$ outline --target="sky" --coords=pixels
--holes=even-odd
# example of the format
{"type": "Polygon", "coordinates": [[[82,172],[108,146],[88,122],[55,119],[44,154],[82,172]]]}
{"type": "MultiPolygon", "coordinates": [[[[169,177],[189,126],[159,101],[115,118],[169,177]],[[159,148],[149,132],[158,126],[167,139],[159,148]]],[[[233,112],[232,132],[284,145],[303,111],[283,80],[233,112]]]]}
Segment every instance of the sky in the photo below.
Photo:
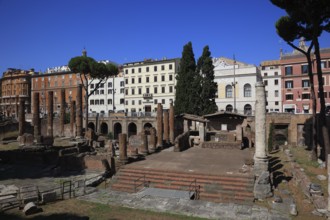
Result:
{"type": "MultiPolygon", "coordinates": [[[[35,70],[44,72],[49,67],[67,65],[71,57],[80,56],[84,47],[87,51],[87,55],[97,60],[110,60],[120,64],[144,60],[145,59],[180,58],[185,44],[191,40],[196,60],[200,57],[204,46],[209,45],[212,57],[224,57],[231,58],[235,55],[237,60],[258,66],[263,61],[268,60],[279,59],[280,47],[285,53],[293,50],[276,34],[275,23],[279,17],[286,15],[284,11],[271,4],[269,0],[141,0],[0,0],[0,74],[9,68],[28,69],[34,68],[35,70]]],[[[320,37],[320,44],[322,48],[330,47],[330,36],[327,32],[320,37]]]]}

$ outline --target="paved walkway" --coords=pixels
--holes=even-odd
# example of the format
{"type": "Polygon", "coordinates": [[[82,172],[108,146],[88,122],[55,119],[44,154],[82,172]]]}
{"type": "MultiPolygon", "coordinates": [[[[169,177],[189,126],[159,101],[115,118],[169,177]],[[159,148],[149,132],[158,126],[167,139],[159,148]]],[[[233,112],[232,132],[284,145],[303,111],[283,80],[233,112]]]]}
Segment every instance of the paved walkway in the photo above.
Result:
{"type": "Polygon", "coordinates": [[[246,205],[213,203],[199,200],[190,200],[179,198],[174,198],[156,197],[149,195],[146,196],[141,193],[132,194],[120,192],[111,191],[107,189],[99,189],[98,191],[91,194],[80,197],[78,199],[92,202],[126,207],[136,209],[149,210],[159,212],[164,212],[176,214],[213,219],[241,220],[286,220],[290,219],[288,216],[274,210],[270,211],[266,208],[255,205],[246,205]]]}

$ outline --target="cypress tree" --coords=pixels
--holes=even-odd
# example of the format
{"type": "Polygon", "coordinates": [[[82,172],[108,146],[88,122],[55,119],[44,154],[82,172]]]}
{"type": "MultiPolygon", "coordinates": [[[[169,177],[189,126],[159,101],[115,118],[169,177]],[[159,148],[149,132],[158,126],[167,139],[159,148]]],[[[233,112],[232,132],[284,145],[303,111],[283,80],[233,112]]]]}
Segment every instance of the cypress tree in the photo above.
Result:
{"type": "Polygon", "coordinates": [[[200,83],[201,89],[199,93],[197,94],[200,94],[199,103],[200,108],[199,115],[211,114],[217,111],[217,106],[215,102],[215,97],[217,90],[217,85],[214,81],[214,67],[211,56],[211,52],[209,50],[209,46],[205,46],[203,50],[202,56],[198,59],[196,72],[201,76],[200,79],[200,83]]]}
{"type": "Polygon", "coordinates": [[[196,64],[193,51],[192,44],[191,42],[188,42],[183,48],[182,56],[178,73],[176,77],[177,82],[176,86],[175,103],[175,114],[187,113],[194,114],[194,105],[193,100],[194,102],[195,97],[193,97],[194,91],[194,87],[192,86],[196,83],[195,76],[196,64]]]}

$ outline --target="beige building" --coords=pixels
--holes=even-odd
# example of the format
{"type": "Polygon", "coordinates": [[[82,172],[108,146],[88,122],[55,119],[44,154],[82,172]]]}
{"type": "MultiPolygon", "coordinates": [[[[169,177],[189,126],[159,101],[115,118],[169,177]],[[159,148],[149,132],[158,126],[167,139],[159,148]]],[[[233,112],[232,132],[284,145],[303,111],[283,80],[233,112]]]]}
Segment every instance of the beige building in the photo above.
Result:
{"type": "Polygon", "coordinates": [[[139,116],[148,115],[152,115],[156,112],[157,104],[161,103],[164,109],[168,109],[170,102],[174,102],[175,96],[176,75],[178,70],[179,59],[167,59],[165,58],[161,60],[143,60],[145,61],[127,63],[123,64],[123,68],[125,83],[125,110],[128,115],[135,115],[139,116]]]}

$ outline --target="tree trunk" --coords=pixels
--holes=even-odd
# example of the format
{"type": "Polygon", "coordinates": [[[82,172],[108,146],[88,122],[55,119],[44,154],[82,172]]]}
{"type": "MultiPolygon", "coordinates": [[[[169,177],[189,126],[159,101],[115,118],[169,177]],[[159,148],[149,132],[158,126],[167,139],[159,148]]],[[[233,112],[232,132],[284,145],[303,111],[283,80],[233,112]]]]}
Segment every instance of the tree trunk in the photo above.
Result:
{"type": "Polygon", "coordinates": [[[327,127],[325,112],[325,105],[324,92],[323,81],[321,65],[321,60],[319,44],[318,39],[317,37],[314,37],[313,40],[315,47],[315,51],[317,70],[317,74],[319,87],[320,107],[320,124],[323,140],[323,152],[322,159],[326,162],[325,164],[327,165],[327,156],[329,153],[329,149],[330,145],[329,140],[329,135],[327,127]]]}

